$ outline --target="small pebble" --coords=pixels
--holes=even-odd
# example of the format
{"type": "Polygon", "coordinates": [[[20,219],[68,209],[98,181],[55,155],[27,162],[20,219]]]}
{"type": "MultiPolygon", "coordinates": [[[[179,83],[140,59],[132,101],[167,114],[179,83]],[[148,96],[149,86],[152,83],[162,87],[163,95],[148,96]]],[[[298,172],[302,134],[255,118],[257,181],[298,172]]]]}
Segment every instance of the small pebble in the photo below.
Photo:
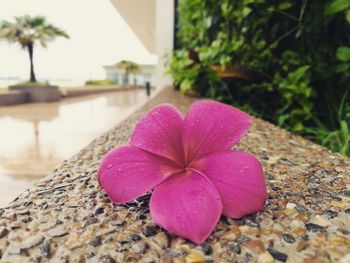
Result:
{"type": "Polygon", "coordinates": [[[93,252],[88,252],[87,254],[86,252],[86,257],[89,259],[95,256],[95,253],[93,252]]]}
{"type": "Polygon", "coordinates": [[[100,207],[95,210],[95,215],[99,215],[104,213],[104,208],[100,207]]]}
{"type": "Polygon", "coordinates": [[[201,246],[202,250],[206,255],[210,255],[212,252],[213,251],[211,245],[207,243],[202,243],[201,246]]]}
{"type": "Polygon", "coordinates": [[[337,217],[338,213],[337,212],[330,209],[329,209],[325,211],[325,215],[329,218],[332,219],[336,217],[337,217]]]}
{"type": "Polygon", "coordinates": [[[291,235],[287,233],[285,234],[283,234],[283,239],[288,243],[294,243],[295,242],[295,238],[291,235]]]}
{"type": "Polygon", "coordinates": [[[24,240],[20,245],[22,248],[27,249],[28,249],[37,245],[41,242],[43,241],[44,237],[42,235],[38,234],[37,235],[31,236],[24,240]]]}
{"type": "Polygon", "coordinates": [[[147,237],[153,236],[157,234],[157,228],[153,226],[147,226],[145,230],[144,229],[143,234],[147,237]]]}
{"type": "Polygon", "coordinates": [[[102,255],[104,256],[100,256],[98,262],[101,263],[115,263],[115,260],[109,255],[102,255]]]}
{"type": "Polygon", "coordinates": [[[312,223],[306,223],[305,225],[308,231],[315,232],[326,232],[326,231],[325,227],[312,223]]]}
{"type": "Polygon", "coordinates": [[[186,256],[186,263],[200,263],[205,261],[204,255],[199,251],[191,251],[191,253],[186,256]]]}
{"type": "Polygon", "coordinates": [[[262,241],[258,240],[251,240],[244,242],[244,244],[243,245],[256,253],[260,254],[261,253],[265,252],[266,251],[265,248],[264,243],[263,245],[262,241]]]}
{"type": "Polygon", "coordinates": [[[241,243],[251,240],[251,238],[245,236],[241,236],[239,237],[235,240],[236,242],[241,243]]]}
{"type": "Polygon", "coordinates": [[[253,220],[246,219],[248,220],[245,220],[244,224],[251,227],[257,227],[255,228],[259,227],[259,224],[255,222],[251,221],[253,220]]]}
{"type": "Polygon", "coordinates": [[[47,234],[52,237],[61,237],[67,234],[68,234],[68,233],[64,227],[60,226],[57,227],[52,229],[51,229],[47,231],[47,234]]]}
{"type": "Polygon", "coordinates": [[[134,234],[130,236],[130,240],[133,241],[140,241],[141,239],[142,238],[138,235],[134,234]]]}
{"type": "Polygon", "coordinates": [[[235,254],[241,254],[241,247],[239,243],[235,242],[234,241],[232,249],[235,254]]]}
{"type": "Polygon", "coordinates": [[[164,232],[160,232],[154,236],[153,241],[159,245],[162,249],[165,249],[169,247],[170,243],[170,239],[168,234],[164,232]]]}
{"type": "Polygon", "coordinates": [[[322,227],[327,227],[331,225],[331,224],[328,220],[323,217],[319,215],[316,215],[313,219],[312,217],[311,223],[316,224],[314,225],[318,225],[322,227]]]}
{"type": "Polygon", "coordinates": [[[8,232],[5,226],[0,226],[0,238],[4,237],[8,232]]]}
{"type": "Polygon", "coordinates": [[[49,257],[51,249],[50,248],[50,244],[47,242],[45,242],[39,246],[39,250],[40,250],[42,256],[47,257],[49,257]]]}
{"type": "Polygon", "coordinates": [[[279,260],[283,262],[285,262],[287,260],[288,256],[284,253],[278,251],[272,248],[268,248],[268,252],[271,254],[274,259],[279,260]]]}
{"type": "Polygon", "coordinates": [[[137,242],[133,244],[132,243],[131,250],[134,252],[139,254],[143,254],[145,251],[147,246],[146,245],[143,241],[139,241],[141,242],[137,242]]]}
{"type": "Polygon", "coordinates": [[[100,246],[102,242],[102,240],[101,236],[97,236],[89,242],[89,246],[90,245],[94,247],[100,246]]]}

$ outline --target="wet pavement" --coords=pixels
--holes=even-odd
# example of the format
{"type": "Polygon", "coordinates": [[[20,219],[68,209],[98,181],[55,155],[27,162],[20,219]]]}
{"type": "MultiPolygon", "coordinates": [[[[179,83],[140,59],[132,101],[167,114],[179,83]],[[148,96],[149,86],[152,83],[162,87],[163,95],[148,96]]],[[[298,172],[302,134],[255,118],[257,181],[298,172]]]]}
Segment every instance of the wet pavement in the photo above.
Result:
{"type": "Polygon", "coordinates": [[[76,153],[93,140],[117,124],[145,103],[148,99],[144,90],[134,90],[132,91],[123,91],[66,99],[59,102],[51,103],[26,104],[8,107],[0,107],[0,207],[4,206],[22,192],[31,186],[35,180],[51,171],[64,160],[76,153]]]}

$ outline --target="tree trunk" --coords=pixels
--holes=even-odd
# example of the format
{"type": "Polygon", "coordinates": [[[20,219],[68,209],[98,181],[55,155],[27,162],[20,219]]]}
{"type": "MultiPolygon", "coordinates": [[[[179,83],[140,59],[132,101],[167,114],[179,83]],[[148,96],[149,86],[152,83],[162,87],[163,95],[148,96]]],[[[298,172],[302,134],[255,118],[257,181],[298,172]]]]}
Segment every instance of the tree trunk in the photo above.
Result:
{"type": "Polygon", "coordinates": [[[30,66],[30,82],[36,82],[36,78],[34,70],[33,59],[33,50],[34,46],[33,43],[29,43],[28,45],[27,43],[28,54],[29,52],[30,66]]]}

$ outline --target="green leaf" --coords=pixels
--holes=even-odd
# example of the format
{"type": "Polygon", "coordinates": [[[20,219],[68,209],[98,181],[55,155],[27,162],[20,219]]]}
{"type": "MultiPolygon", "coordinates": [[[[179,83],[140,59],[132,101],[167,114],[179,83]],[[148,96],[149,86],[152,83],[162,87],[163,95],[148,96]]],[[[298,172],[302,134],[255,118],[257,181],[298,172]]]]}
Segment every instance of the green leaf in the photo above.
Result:
{"type": "Polygon", "coordinates": [[[325,11],[326,15],[331,15],[342,11],[350,7],[350,1],[348,0],[333,0],[326,6],[326,10],[325,11]]]}
{"type": "Polygon", "coordinates": [[[302,66],[297,69],[293,72],[292,71],[292,76],[295,81],[299,81],[301,77],[303,77],[306,72],[310,67],[309,65],[304,65],[306,66],[302,66]]]}
{"type": "Polygon", "coordinates": [[[285,2],[281,3],[278,7],[278,9],[283,10],[285,10],[293,6],[292,5],[290,2],[285,2]]]}
{"type": "Polygon", "coordinates": [[[336,52],[336,54],[337,58],[341,61],[346,62],[350,61],[350,48],[348,47],[339,47],[336,52]]]}
{"type": "Polygon", "coordinates": [[[252,9],[248,7],[244,7],[242,11],[243,18],[244,17],[245,17],[251,13],[252,9]]]}
{"type": "Polygon", "coordinates": [[[268,12],[270,12],[270,13],[275,11],[275,7],[273,6],[271,6],[267,8],[268,12]]]}
{"type": "Polygon", "coordinates": [[[300,122],[296,122],[298,123],[294,124],[293,129],[293,131],[298,132],[298,131],[302,131],[304,128],[303,124],[300,122]]]}
{"type": "Polygon", "coordinates": [[[350,8],[346,13],[346,19],[350,25],[350,8]]]}

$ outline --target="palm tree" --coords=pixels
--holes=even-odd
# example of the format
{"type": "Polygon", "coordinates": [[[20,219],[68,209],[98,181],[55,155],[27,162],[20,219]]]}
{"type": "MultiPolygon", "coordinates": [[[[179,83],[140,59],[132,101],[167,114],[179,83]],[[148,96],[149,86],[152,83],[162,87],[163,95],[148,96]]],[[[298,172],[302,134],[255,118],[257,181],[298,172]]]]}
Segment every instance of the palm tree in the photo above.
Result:
{"type": "Polygon", "coordinates": [[[141,71],[140,70],[139,65],[135,63],[130,61],[123,60],[116,64],[118,68],[123,69],[124,71],[124,83],[122,84],[127,85],[129,84],[129,75],[130,73],[134,74],[141,71]]]}
{"type": "Polygon", "coordinates": [[[62,37],[69,38],[68,34],[63,30],[54,26],[54,25],[48,23],[45,17],[39,16],[31,17],[27,15],[19,17],[15,17],[15,22],[3,21],[0,24],[0,40],[3,39],[11,43],[18,43],[22,48],[27,50],[29,54],[30,64],[30,82],[36,82],[36,78],[34,70],[33,57],[33,53],[34,47],[36,42],[40,43],[41,46],[46,47],[48,42],[49,42],[60,36],[62,37]]]}

